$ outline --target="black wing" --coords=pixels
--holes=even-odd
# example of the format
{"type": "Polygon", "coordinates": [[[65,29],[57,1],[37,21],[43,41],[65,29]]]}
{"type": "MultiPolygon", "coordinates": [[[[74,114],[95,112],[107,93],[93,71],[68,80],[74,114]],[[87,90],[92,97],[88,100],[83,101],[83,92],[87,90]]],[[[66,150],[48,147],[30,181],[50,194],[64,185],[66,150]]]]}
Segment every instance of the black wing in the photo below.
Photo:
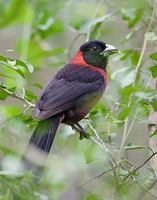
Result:
{"type": "Polygon", "coordinates": [[[45,119],[49,117],[67,110],[76,104],[79,98],[85,94],[90,93],[101,90],[105,87],[104,80],[104,79],[98,72],[94,71],[92,71],[88,68],[75,65],[71,65],[69,64],[60,70],[55,77],[51,80],[47,86],[43,91],[36,105],[36,107],[34,111],[34,117],[36,117],[41,120],[45,119]]]}

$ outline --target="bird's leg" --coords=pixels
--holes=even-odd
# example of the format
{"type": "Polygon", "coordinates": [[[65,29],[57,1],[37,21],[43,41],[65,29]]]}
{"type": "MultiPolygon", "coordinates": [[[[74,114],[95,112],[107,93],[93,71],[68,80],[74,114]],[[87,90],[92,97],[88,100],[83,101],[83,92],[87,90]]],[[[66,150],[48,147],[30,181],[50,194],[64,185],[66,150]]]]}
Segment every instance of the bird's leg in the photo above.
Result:
{"type": "Polygon", "coordinates": [[[78,123],[76,123],[72,125],[72,129],[77,131],[78,133],[79,131],[80,137],[79,139],[82,140],[84,138],[88,138],[88,137],[82,126],[77,122],[78,123]]]}

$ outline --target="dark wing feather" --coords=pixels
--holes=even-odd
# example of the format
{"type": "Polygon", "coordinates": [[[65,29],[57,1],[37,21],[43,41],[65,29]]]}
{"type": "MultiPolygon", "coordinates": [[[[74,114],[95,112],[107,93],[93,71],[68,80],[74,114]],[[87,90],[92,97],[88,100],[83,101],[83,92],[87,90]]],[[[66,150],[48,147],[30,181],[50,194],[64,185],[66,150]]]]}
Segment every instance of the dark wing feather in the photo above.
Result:
{"type": "Polygon", "coordinates": [[[50,81],[46,88],[45,88],[38,101],[34,112],[34,117],[36,117],[39,119],[45,119],[51,116],[62,112],[65,111],[70,108],[76,104],[78,99],[85,94],[94,92],[100,89],[104,86],[104,78],[97,72],[92,71],[86,67],[82,67],[67,65],[67,66],[60,70],[54,78],[54,79],[50,81]]]}

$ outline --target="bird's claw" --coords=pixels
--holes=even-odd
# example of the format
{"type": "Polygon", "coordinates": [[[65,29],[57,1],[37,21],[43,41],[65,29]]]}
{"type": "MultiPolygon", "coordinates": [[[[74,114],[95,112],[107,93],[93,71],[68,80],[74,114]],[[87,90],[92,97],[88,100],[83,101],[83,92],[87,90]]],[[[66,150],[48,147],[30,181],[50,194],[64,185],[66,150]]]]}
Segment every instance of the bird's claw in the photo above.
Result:
{"type": "Polygon", "coordinates": [[[84,131],[83,127],[81,127],[81,125],[77,123],[78,124],[75,124],[71,126],[73,130],[77,131],[77,133],[78,131],[80,136],[79,137],[80,140],[85,139],[83,138],[89,139],[89,135],[84,131]]]}
{"type": "Polygon", "coordinates": [[[79,139],[81,140],[85,138],[88,139],[89,139],[89,137],[87,133],[83,130],[84,131],[80,131],[80,135],[79,139]]]}

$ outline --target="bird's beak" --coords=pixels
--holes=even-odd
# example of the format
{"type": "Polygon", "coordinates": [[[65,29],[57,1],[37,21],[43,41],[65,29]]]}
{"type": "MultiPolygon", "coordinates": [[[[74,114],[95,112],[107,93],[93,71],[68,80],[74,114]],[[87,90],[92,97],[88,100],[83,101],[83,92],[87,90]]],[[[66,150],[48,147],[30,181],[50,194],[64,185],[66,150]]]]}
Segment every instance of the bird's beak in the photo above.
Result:
{"type": "Polygon", "coordinates": [[[105,56],[103,57],[108,56],[114,54],[114,53],[118,53],[119,52],[117,48],[111,45],[107,44],[106,43],[106,48],[102,53],[101,51],[101,55],[105,56]]]}

